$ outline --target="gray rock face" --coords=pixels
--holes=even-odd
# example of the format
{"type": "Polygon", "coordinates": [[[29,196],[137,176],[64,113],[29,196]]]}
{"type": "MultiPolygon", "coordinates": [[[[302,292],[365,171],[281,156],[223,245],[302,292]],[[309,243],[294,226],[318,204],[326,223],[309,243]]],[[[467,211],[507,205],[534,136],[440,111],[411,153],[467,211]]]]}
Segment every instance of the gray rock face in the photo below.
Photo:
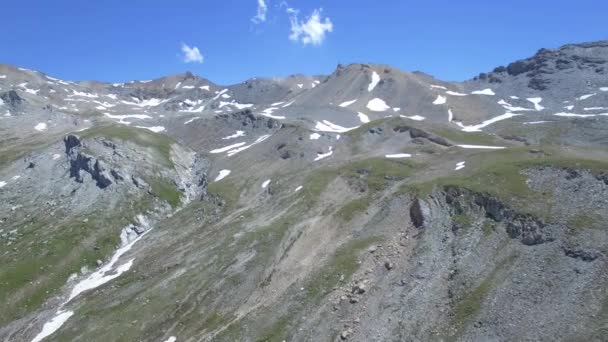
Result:
{"type": "MultiPolygon", "coordinates": [[[[81,152],[82,145],[80,139],[74,135],[69,135],[64,138],[64,140],[66,151],[70,165],[70,177],[74,178],[77,182],[83,183],[83,172],[88,173],[96,183],[96,184],[100,189],[104,189],[112,184],[111,175],[103,161],[96,159],[81,152]]],[[[116,171],[114,173],[119,174],[116,171]]]]}
{"type": "MultiPolygon", "coordinates": [[[[600,41],[596,42],[566,45],[557,49],[541,49],[532,57],[516,61],[508,65],[495,68],[493,72],[481,74],[474,79],[486,82],[504,84],[508,87],[510,83],[514,82],[518,84],[525,83],[528,88],[537,91],[544,91],[557,87],[564,90],[568,84],[572,90],[584,89],[590,83],[603,83],[608,77],[608,41],[600,41]]],[[[572,94],[562,94],[566,97],[572,94]]]]}
{"type": "Polygon", "coordinates": [[[13,90],[9,90],[9,91],[1,93],[0,94],[0,99],[13,111],[17,111],[17,112],[21,110],[26,101],[21,97],[19,96],[17,92],[13,90]]]}

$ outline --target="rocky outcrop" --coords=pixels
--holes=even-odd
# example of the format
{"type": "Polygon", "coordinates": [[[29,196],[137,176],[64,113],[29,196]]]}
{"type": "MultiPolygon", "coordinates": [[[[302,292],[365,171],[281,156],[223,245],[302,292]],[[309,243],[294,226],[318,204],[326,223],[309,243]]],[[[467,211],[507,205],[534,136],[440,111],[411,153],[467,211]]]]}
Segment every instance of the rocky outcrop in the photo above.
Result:
{"type": "Polygon", "coordinates": [[[83,144],[79,137],[75,135],[69,135],[64,138],[64,142],[66,150],[66,154],[70,163],[70,177],[76,179],[74,180],[82,184],[84,180],[84,173],[88,173],[96,183],[97,187],[104,189],[112,184],[112,173],[121,178],[118,171],[113,172],[108,170],[104,162],[86,154],[81,151],[83,144]]]}
{"type": "Polygon", "coordinates": [[[423,228],[426,220],[426,218],[430,216],[430,209],[427,204],[420,200],[421,199],[415,198],[412,203],[409,210],[410,218],[412,222],[416,228],[423,228]]]}
{"type": "Polygon", "coordinates": [[[528,88],[540,91],[547,90],[554,83],[558,83],[567,77],[572,78],[571,73],[576,72],[598,77],[604,77],[608,72],[608,61],[605,56],[608,50],[608,41],[600,41],[590,43],[565,45],[557,49],[541,49],[532,57],[516,61],[505,66],[496,67],[491,73],[483,73],[475,78],[484,81],[488,81],[491,83],[502,83],[506,81],[510,78],[523,77],[527,80],[527,84],[528,88]],[[560,78],[560,74],[565,76],[560,78]]]}
{"type": "Polygon", "coordinates": [[[240,122],[241,126],[254,128],[265,128],[269,129],[280,128],[281,124],[276,120],[274,119],[256,115],[250,110],[246,108],[246,110],[225,114],[219,114],[216,118],[228,121],[235,121],[240,122]]]}
{"type": "Polygon", "coordinates": [[[26,102],[26,100],[20,97],[18,93],[14,90],[13,90],[8,91],[3,93],[0,93],[0,99],[13,111],[18,111],[22,109],[22,107],[26,102]]]}
{"type": "Polygon", "coordinates": [[[393,128],[394,132],[402,133],[409,132],[411,138],[414,139],[420,138],[425,139],[439,145],[448,147],[453,145],[445,139],[441,137],[423,130],[413,127],[405,125],[400,125],[393,128]]]}
{"type": "Polygon", "coordinates": [[[508,207],[497,198],[487,194],[473,192],[468,190],[450,186],[445,188],[446,203],[450,205],[457,216],[471,209],[471,204],[475,205],[484,212],[485,216],[496,222],[504,223],[507,234],[513,239],[516,239],[525,245],[532,246],[555,240],[549,232],[544,229],[546,225],[539,219],[529,214],[523,214],[508,207]]]}

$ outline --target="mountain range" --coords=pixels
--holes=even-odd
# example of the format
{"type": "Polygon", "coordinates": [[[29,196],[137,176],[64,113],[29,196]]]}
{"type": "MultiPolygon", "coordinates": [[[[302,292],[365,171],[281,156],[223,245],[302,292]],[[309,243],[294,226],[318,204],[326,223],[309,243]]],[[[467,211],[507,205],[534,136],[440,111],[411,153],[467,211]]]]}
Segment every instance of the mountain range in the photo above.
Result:
{"type": "Polygon", "coordinates": [[[37,71],[0,64],[0,307],[0,341],[468,341],[603,341],[608,330],[608,40],[539,50],[534,56],[496,68],[464,82],[446,82],[421,72],[408,72],[380,64],[339,65],[331,75],[255,78],[226,87],[188,72],[156,79],[121,83],[61,80],[37,71]]]}

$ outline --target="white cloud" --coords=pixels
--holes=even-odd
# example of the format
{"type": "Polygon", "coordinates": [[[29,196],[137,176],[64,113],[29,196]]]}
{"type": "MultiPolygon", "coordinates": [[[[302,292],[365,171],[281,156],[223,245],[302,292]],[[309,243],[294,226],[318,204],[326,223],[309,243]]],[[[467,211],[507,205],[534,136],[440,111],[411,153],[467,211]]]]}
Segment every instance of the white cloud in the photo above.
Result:
{"type": "Polygon", "coordinates": [[[296,42],[300,42],[305,45],[309,44],[316,45],[320,45],[324,40],[327,33],[333,31],[333,25],[329,17],[321,18],[322,9],[315,9],[311,15],[304,21],[300,21],[298,18],[299,11],[292,8],[287,8],[287,12],[290,18],[291,26],[291,32],[289,39],[296,42]]]}
{"type": "Polygon", "coordinates": [[[203,63],[204,58],[197,47],[195,46],[191,47],[184,43],[182,43],[181,51],[183,52],[183,61],[186,63],[196,62],[197,63],[203,63]]]}
{"type": "Polygon", "coordinates": [[[268,8],[266,2],[265,4],[265,0],[258,0],[257,14],[252,19],[252,21],[257,24],[261,23],[266,21],[266,16],[268,8]]]}

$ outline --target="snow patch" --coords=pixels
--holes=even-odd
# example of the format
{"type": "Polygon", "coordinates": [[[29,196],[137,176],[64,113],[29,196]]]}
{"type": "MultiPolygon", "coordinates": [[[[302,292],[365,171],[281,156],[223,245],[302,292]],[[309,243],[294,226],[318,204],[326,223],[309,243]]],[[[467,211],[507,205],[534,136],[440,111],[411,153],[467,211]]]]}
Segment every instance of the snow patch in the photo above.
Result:
{"type": "Polygon", "coordinates": [[[177,340],[175,336],[171,336],[166,340],[163,342],[176,342],[176,340],[177,340]]]}
{"type": "Polygon", "coordinates": [[[598,93],[595,93],[591,94],[587,94],[579,97],[578,100],[580,101],[585,100],[596,95],[598,93]]]}
{"type": "Polygon", "coordinates": [[[447,102],[447,98],[441,95],[438,95],[436,99],[434,100],[432,104],[435,105],[441,105],[446,103],[447,102]]]}
{"type": "Polygon", "coordinates": [[[452,122],[453,120],[453,113],[451,109],[449,109],[448,112],[448,122],[452,122]]]}
{"type": "Polygon", "coordinates": [[[0,181],[0,188],[1,188],[7,185],[8,184],[4,181],[0,181]]]}
{"type": "Polygon", "coordinates": [[[446,94],[453,96],[461,96],[459,97],[467,96],[467,94],[460,93],[458,92],[450,91],[446,91],[446,94]]]}
{"type": "Polygon", "coordinates": [[[472,132],[481,131],[481,128],[483,128],[487,126],[496,122],[511,118],[512,117],[517,116],[522,114],[506,113],[504,114],[484,121],[480,124],[467,126],[457,121],[457,125],[462,128],[462,131],[468,132],[472,132]]]}
{"type": "Polygon", "coordinates": [[[60,158],[62,156],[59,154],[53,154],[52,157],[53,160],[56,160],[60,158]]]}
{"type": "Polygon", "coordinates": [[[166,102],[170,100],[168,99],[163,100],[154,98],[150,99],[142,100],[136,98],[132,98],[137,102],[123,101],[119,101],[122,103],[128,105],[143,107],[154,107],[166,102]]]}
{"type": "Polygon", "coordinates": [[[298,192],[298,191],[302,190],[303,186],[298,186],[294,191],[294,192],[298,192]]]}
{"type": "Polygon", "coordinates": [[[338,105],[341,107],[345,107],[349,106],[357,101],[357,99],[354,99],[354,100],[342,102],[342,103],[338,105]]]}
{"type": "Polygon", "coordinates": [[[222,169],[224,170],[220,170],[218,175],[215,179],[214,181],[216,182],[221,180],[228,176],[231,172],[231,170],[222,169]]]}
{"type": "Polygon", "coordinates": [[[436,88],[437,89],[447,90],[447,88],[443,86],[437,85],[430,85],[431,90],[432,89],[436,88]]]}
{"type": "Polygon", "coordinates": [[[221,153],[240,147],[246,144],[246,142],[240,142],[238,143],[213,150],[209,152],[213,154],[221,153]]]}
{"type": "Polygon", "coordinates": [[[456,146],[467,149],[503,149],[506,147],[499,146],[495,146],[477,145],[456,145],[456,146]]]}
{"type": "Polygon", "coordinates": [[[327,120],[323,120],[322,122],[317,122],[315,128],[316,131],[328,132],[343,133],[347,132],[354,129],[358,128],[359,126],[348,128],[343,127],[332,123],[327,120]]]}
{"type": "Polygon", "coordinates": [[[540,106],[540,102],[542,102],[542,98],[540,97],[536,97],[534,98],[527,98],[526,100],[534,104],[535,109],[536,111],[540,111],[544,109],[544,108],[541,104],[540,106]]]}
{"type": "Polygon", "coordinates": [[[459,170],[465,167],[465,161],[461,161],[463,162],[458,162],[456,165],[456,166],[454,170],[458,171],[459,170]]]}
{"type": "Polygon", "coordinates": [[[241,104],[233,100],[234,101],[228,102],[220,101],[219,108],[223,108],[225,106],[233,106],[237,108],[238,109],[243,109],[253,107],[253,104],[241,104]]]}
{"type": "Polygon", "coordinates": [[[314,133],[310,134],[310,140],[317,140],[322,136],[318,133],[314,133]]]}
{"type": "Polygon", "coordinates": [[[248,145],[236,148],[231,150],[227,152],[228,157],[230,157],[253,146],[262,142],[269,138],[272,135],[264,135],[260,137],[257,140],[252,143],[248,145]]]}
{"type": "Polygon", "coordinates": [[[604,114],[580,114],[570,113],[566,113],[560,112],[562,113],[557,113],[553,114],[554,116],[565,117],[582,117],[580,118],[593,117],[599,115],[608,115],[608,113],[604,114]]]}
{"type": "Polygon", "coordinates": [[[500,105],[508,111],[510,112],[523,111],[532,111],[532,109],[521,107],[516,107],[505,101],[506,100],[501,99],[498,103],[500,105]]]}
{"type": "Polygon", "coordinates": [[[272,114],[275,111],[279,109],[275,107],[269,107],[271,108],[267,108],[263,111],[260,114],[267,117],[279,120],[283,120],[287,118],[284,116],[276,116],[272,114]]]}
{"type": "Polygon", "coordinates": [[[608,87],[600,87],[599,90],[604,92],[608,92],[608,87]]]}
{"type": "Polygon", "coordinates": [[[369,123],[370,121],[369,117],[365,114],[360,112],[358,112],[358,116],[361,122],[364,123],[369,123]]]}
{"type": "Polygon", "coordinates": [[[243,131],[237,130],[235,134],[228,136],[222,138],[222,140],[227,140],[243,136],[245,136],[245,132],[243,131]]]}
{"type": "Polygon", "coordinates": [[[589,111],[604,110],[608,110],[608,107],[586,107],[582,109],[586,110],[584,111],[589,111]]]}
{"type": "Polygon", "coordinates": [[[330,145],[329,150],[327,153],[317,153],[317,157],[313,160],[316,161],[321,160],[330,156],[333,154],[333,149],[330,145]]]}
{"type": "Polygon", "coordinates": [[[373,91],[375,87],[376,87],[380,80],[380,77],[376,71],[375,71],[372,73],[370,85],[369,83],[368,88],[368,92],[369,92],[373,91]]]}
{"type": "Polygon", "coordinates": [[[264,189],[270,184],[271,180],[269,179],[265,181],[264,181],[261,186],[264,189]]]}
{"type": "Polygon", "coordinates": [[[151,119],[152,117],[148,115],[143,114],[139,114],[119,115],[114,115],[107,113],[102,113],[107,117],[113,119],[118,119],[119,121],[118,120],[119,123],[128,125],[131,123],[123,120],[131,118],[140,119],[151,119]]]}
{"type": "Polygon", "coordinates": [[[200,117],[194,117],[190,119],[183,123],[185,124],[185,125],[190,123],[196,120],[200,119],[200,117]]]}
{"type": "Polygon", "coordinates": [[[422,121],[426,119],[425,117],[419,115],[409,116],[404,115],[400,115],[401,118],[412,119],[410,120],[418,121],[422,121]]]}
{"type": "Polygon", "coordinates": [[[42,131],[48,130],[47,129],[47,124],[45,123],[38,123],[34,128],[35,130],[43,132],[42,131]]]}
{"type": "Polygon", "coordinates": [[[69,311],[65,311],[59,310],[53,318],[49,321],[45,323],[43,327],[41,332],[34,337],[31,342],[37,342],[41,341],[58,330],[75,312],[69,311]]]}
{"type": "Polygon", "coordinates": [[[553,122],[551,121],[546,121],[542,120],[540,121],[533,121],[523,122],[524,125],[535,124],[539,124],[553,122]]]}
{"type": "Polygon", "coordinates": [[[388,110],[390,108],[386,103],[385,101],[379,98],[374,98],[368,102],[367,107],[370,110],[379,112],[388,110]]]}
{"type": "Polygon", "coordinates": [[[83,92],[79,92],[75,90],[72,90],[73,94],[74,95],[67,95],[70,96],[78,96],[92,98],[98,98],[99,96],[100,95],[89,93],[83,92]]]}
{"type": "Polygon", "coordinates": [[[149,130],[155,133],[159,133],[165,131],[165,127],[161,126],[154,126],[150,127],[142,126],[135,126],[135,127],[149,130]]]}
{"type": "Polygon", "coordinates": [[[479,90],[471,92],[471,94],[479,95],[483,95],[494,96],[495,94],[491,88],[485,88],[487,89],[479,90]]]}
{"type": "Polygon", "coordinates": [[[402,153],[400,154],[386,154],[385,157],[391,159],[408,158],[412,157],[411,156],[411,154],[402,153]]]}

